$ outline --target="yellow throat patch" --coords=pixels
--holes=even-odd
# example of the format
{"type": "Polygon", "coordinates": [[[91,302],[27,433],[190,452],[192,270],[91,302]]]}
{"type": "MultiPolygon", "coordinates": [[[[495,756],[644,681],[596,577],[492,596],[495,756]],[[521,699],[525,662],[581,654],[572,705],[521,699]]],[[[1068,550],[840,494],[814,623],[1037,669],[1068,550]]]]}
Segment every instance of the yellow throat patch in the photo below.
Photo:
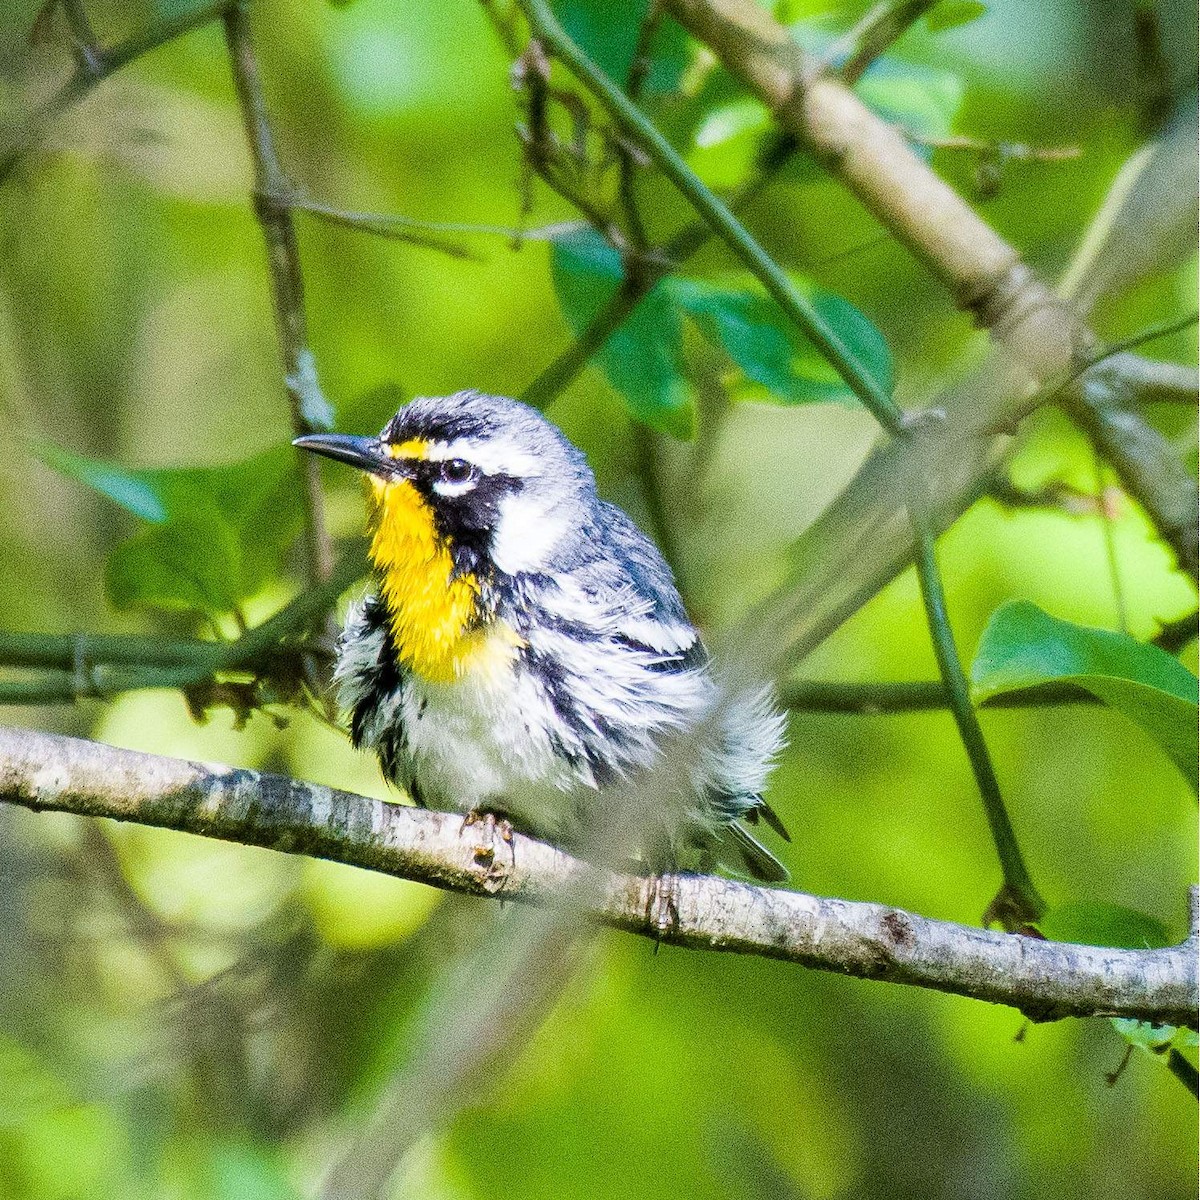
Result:
{"type": "Polygon", "coordinates": [[[497,623],[469,628],[478,616],[479,585],[473,574],[451,578],[453,562],[447,545],[438,537],[431,508],[410,482],[368,476],[374,512],[370,556],[381,576],[381,594],[386,604],[392,636],[401,662],[418,675],[433,682],[451,682],[479,669],[495,669],[510,662],[522,640],[508,626],[497,623]]]}

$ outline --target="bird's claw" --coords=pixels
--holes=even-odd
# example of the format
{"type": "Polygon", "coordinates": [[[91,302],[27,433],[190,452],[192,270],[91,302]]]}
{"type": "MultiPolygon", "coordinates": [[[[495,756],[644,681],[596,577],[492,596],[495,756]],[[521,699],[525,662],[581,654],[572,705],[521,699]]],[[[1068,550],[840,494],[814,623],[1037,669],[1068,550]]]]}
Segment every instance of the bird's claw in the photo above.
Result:
{"type": "Polygon", "coordinates": [[[515,843],[513,826],[509,820],[492,812],[473,809],[465,813],[460,829],[460,836],[470,827],[481,826],[481,836],[474,849],[473,856],[475,863],[484,869],[482,884],[485,890],[492,893],[502,890],[516,866],[515,843]],[[509,848],[509,864],[502,865],[496,847],[497,838],[509,848]]]}
{"type": "Polygon", "coordinates": [[[647,886],[646,920],[654,934],[656,953],[661,939],[679,931],[679,876],[674,873],[652,875],[648,877],[647,886]]]}

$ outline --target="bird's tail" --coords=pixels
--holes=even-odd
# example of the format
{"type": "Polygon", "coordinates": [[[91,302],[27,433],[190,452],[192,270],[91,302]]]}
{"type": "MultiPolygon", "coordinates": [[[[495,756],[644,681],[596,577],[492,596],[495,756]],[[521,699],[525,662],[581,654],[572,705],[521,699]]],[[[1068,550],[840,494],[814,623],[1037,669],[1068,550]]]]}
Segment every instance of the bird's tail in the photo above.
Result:
{"type": "Polygon", "coordinates": [[[769,883],[784,883],[790,878],[788,871],[778,859],[738,822],[734,821],[723,828],[718,856],[720,860],[735,870],[744,869],[745,873],[758,880],[769,883]]]}

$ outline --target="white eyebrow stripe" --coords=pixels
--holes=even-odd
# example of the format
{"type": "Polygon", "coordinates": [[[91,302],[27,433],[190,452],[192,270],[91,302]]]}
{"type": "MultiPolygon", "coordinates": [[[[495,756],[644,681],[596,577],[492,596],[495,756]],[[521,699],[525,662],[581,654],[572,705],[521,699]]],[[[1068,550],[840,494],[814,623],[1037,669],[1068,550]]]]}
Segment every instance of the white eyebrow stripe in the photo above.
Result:
{"type": "Polygon", "coordinates": [[[423,457],[431,461],[444,461],[455,458],[461,458],[474,465],[486,474],[500,474],[521,478],[543,474],[541,460],[518,444],[503,437],[484,439],[462,437],[448,443],[443,441],[427,443],[424,449],[423,457]]]}

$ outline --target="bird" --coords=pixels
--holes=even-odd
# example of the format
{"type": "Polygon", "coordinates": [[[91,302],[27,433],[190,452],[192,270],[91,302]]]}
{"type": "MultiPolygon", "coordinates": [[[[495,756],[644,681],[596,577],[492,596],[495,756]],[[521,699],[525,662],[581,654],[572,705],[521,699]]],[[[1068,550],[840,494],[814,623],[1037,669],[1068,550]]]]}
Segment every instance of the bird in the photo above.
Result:
{"type": "Polygon", "coordinates": [[[373,589],[347,613],[333,676],[354,747],[375,751],[384,777],[422,807],[491,818],[567,849],[588,824],[588,814],[663,759],[674,740],[693,736],[681,785],[667,785],[674,799],[650,794],[637,858],[653,872],[724,869],[767,882],[784,882],[788,871],[747,827],[764,822],[788,840],[786,828],[761,794],[784,739],[784,720],[768,687],[748,687],[724,696],[704,644],[686,612],[670,569],[653,543],[620,508],[600,498],[586,456],[538,411],[514,399],[467,389],[447,396],[413,398],[396,412],[377,437],[315,432],[294,438],[295,446],[355,467],[365,475],[373,589]]]}

